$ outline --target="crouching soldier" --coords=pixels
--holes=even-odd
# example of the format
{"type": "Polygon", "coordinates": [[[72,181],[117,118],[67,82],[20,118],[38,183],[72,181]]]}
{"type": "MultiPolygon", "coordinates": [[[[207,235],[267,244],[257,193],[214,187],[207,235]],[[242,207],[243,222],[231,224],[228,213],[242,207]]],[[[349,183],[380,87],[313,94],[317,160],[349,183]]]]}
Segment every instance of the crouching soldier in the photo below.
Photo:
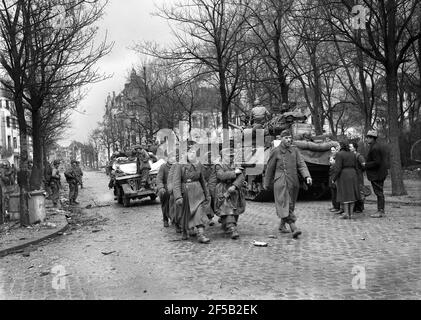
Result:
{"type": "Polygon", "coordinates": [[[77,167],[77,161],[72,159],[71,163],[71,167],[65,171],[64,175],[65,175],[66,180],[69,185],[69,203],[72,204],[78,204],[80,203],[76,201],[78,194],[78,186],[79,182],[78,179],[78,175],[76,165],[77,167]]]}
{"type": "Polygon", "coordinates": [[[172,166],[176,162],[175,154],[173,153],[169,155],[166,163],[160,166],[157,176],[157,186],[158,194],[160,199],[163,218],[164,227],[169,227],[170,211],[170,194],[168,190],[168,180],[169,172],[172,166]]]}
{"type": "Polygon", "coordinates": [[[244,194],[244,181],[245,179],[242,168],[234,168],[232,163],[233,151],[224,149],[221,153],[222,157],[222,163],[216,165],[216,176],[217,182],[215,190],[215,211],[216,215],[220,216],[223,229],[230,234],[232,239],[239,239],[239,234],[237,230],[237,223],[240,214],[244,213],[246,204],[244,194]]]}

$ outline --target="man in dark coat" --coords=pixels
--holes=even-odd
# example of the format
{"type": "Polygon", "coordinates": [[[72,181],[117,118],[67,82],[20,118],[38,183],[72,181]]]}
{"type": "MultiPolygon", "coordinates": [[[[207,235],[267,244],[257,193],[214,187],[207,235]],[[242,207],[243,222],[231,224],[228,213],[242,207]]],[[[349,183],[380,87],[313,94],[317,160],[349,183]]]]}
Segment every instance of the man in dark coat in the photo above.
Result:
{"type": "Polygon", "coordinates": [[[388,172],[388,159],[387,159],[389,155],[386,151],[384,147],[380,145],[377,141],[378,135],[375,130],[370,130],[367,134],[367,141],[370,147],[367,155],[365,164],[363,164],[366,171],[367,177],[371,183],[373,190],[377,197],[377,207],[378,211],[370,217],[377,218],[382,218],[385,214],[384,210],[385,208],[385,199],[383,190],[384,186],[384,182],[387,176],[388,172]]]}
{"type": "Polygon", "coordinates": [[[279,228],[281,232],[287,232],[285,224],[289,224],[294,238],[296,238],[302,233],[298,229],[295,224],[297,218],[294,214],[295,206],[299,191],[299,179],[298,174],[300,174],[308,185],[312,185],[312,180],[306,164],[298,149],[292,145],[292,133],[288,130],[284,130],[281,134],[281,142],[278,147],[274,148],[271,152],[267,165],[266,173],[264,179],[264,189],[270,189],[273,183],[276,210],[277,214],[281,219],[280,227],[279,228]]]}
{"type": "Polygon", "coordinates": [[[158,193],[160,199],[163,218],[164,227],[169,227],[169,218],[170,218],[169,214],[170,206],[170,195],[167,187],[169,172],[172,166],[176,161],[175,154],[173,153],[169,155],[166,163],[160,166],[156,179],[157,183],[157,187],[158,193]]]}
{"type": "Polygon", "coordinates": [[[145,190],[149,177],[149,172],[151,168],[149,163],[150,157],[148,153],[145,149],[146,147],[143,145],[136,145],[132,147],[135,151],[137,160],[137,173],[141,175],[141,187],[140,191],[141,191],[145,190]]]}

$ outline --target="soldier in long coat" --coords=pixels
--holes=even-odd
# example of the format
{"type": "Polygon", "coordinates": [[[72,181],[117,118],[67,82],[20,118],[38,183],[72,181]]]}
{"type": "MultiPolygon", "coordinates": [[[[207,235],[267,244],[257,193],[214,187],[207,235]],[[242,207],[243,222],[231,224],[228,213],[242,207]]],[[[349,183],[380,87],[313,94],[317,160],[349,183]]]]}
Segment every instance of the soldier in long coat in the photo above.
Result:
{"type": "Polygon", "coordinates": [[[69,185],[69,203],[72,204],[78,204],[80,203],[76,201],[78,194],[78,183],[79,185],[77,169],[76,171],[77,161],[72,159],[71,163],[71,167],[65,171],[64,175],[69,185]]]}
{"type": "Polygon", "coordinates": [[[208,221],[207,213],[210,199],[203,173],[203,165],[197,160],[196,149],[191,147],[187,155],[187,163],[181,163],[178,165],[174,174],[173,187],[174,198],[177,206],[181,207],[181,215],[179,220],[178,220],[182,229],[182,239],[184,240],[188,239],[188,231],[196,227],[197,229],[197,235],[199,243],[209,243],[210,239],[204,234],[204,230],[205,226],[208,221]]]}
{"type": "Polygon", "coordinates": [[[164,227],[169,227],[169,221],[168,223],[170,217],[169,213],[170,201],[170,196],[167,185],[168,183],[168,175],[171,168],[176,159],[175,158],[175,154],[169,154],[168,158],[166,163],[160,166],[157,176],[156,180],[158,193],[160,200],[163,218],[164,227]]]}
{"type": "Polygon", "coordinates": [[[209,224],[211,226],[215,224],[212,220],[214,216],[215,208],[215,189],[217,184],[216,169],[216,165],[219,161],[219,157],[215,158],[217,159],[211,159],[211,163],[204,164],[204,175],[210,197],[209,211],[208,215],[209,221],[210,219],[209,224]]]}
{"type": "Polygon", "coordinates": [[[181,207],[175,205],[175,201],[174,197],[173,188],[174,174],[179,164],[177,162],[173,163],[168,173],[167,184],[167,191],[169,195],[169,218],[174,226],[175,226],[177,234],[182,232],[179,221],[180,219],[181,214],[177,214],[179,213],[177,212],[181,210],[181,207]]]}
{"type": "Polygon", "coordinates": [[[273,183],[273,187],[277,215],[282,219],[279,228],[281,232],[287,232],[285,224],[289,224],[291,230],[295,239],[302,233],[296,226],[295,223],[297,219],[294,213],[295,205],[299,191],[299,174],[303,177],[309,186],[312,182],[310,174],[303,158],[298,149],[292,145],[292,133],[288,130],[284,130],[281,134],[281,142],[270,154],[264,179],[264,189],[270,189],[273,183]]]}
{"type": "Polygon", "coordinates": [[[238,239],[239,235],[237,228],[238,219],[240,214],[244,213],[246,204],[244,193],[244,183],[245,177],[241,168],[235,168],[232,162],[233,150],[222,150],[222,163],[215,166],[217,183],[215,189],[215,212],[221,219],[223,229],[231,234],[231,239],[238,239]]]}

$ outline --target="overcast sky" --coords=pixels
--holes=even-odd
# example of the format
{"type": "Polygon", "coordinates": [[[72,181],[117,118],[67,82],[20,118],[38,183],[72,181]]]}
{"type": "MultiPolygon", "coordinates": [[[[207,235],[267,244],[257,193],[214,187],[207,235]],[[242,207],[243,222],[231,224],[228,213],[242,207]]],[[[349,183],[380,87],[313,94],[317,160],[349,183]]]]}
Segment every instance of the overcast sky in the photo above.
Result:
{"type": "Polygon", "coordinates": [[[170,40],[170,30],[165,20],[150,14],[156,11],[155,4],[159,5],[163,0],[110,0],[105,15],[98,25],[100,27],[102,37],[108,30],[108,39],[115,42],[112,52],[98,63],[98,66],[102,72],[109,74],[114,74],[112,78],[90,86],[88,95],[81,103],[78,109],[79,112],[75,112],[72,118],[72,128],[66,132],[64,140],[60,141],[61,144],[68,145],[73,139],[82,142],[87,142],[90,131],[97,126],[97,122],[101,120],[104,113],[105,101],[108,93],[116,92],[116,94],[122,90],[125,82],[132,67],[136,65],[140,58],[137,54],[128,48],[136,42],[142,40],[153,40],[164,44],[170,40]]]}

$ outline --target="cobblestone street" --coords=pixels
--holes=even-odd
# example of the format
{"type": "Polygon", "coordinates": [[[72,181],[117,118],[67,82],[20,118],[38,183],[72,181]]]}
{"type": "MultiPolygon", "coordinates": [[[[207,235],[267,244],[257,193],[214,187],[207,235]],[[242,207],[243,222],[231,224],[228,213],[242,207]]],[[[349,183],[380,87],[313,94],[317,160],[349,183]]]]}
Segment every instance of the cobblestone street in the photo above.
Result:
{"type": "Polygon", "coordinates": [[[421,299],[420,207],[387,205],[385,219],[373,219],[368,216],[377,210],[375,204],[366,204],[366,213],[356,215],[354,220],[343,220],[328,211],[330,201],[301,201],[297,203],[298,226],[304,232],[298,240],[292,239],[290,234],[278,234],[278,222],[273,203],[248,202],[246,213],[239,218],[240,240],[232,240],[224,234],[218,223],[206,230],[212,242],[207,245],[197,243],[195,237],[184,242],[173,228],[163,228],[159,202],[137,202],[127,209],[117,204],[108,188],[108,176],[99,172],[85,172],[84,187],[80,192],[81,209],[92,203],[112,205],[82,210],[82,215],[108,219],[94,229],[81,228],[38,246],[26,257],[21,254],[10,255],[0,259],[0,299],[421,299]],[[255,247],[252,240],[268,241],[268,247],[255,247]]]}

